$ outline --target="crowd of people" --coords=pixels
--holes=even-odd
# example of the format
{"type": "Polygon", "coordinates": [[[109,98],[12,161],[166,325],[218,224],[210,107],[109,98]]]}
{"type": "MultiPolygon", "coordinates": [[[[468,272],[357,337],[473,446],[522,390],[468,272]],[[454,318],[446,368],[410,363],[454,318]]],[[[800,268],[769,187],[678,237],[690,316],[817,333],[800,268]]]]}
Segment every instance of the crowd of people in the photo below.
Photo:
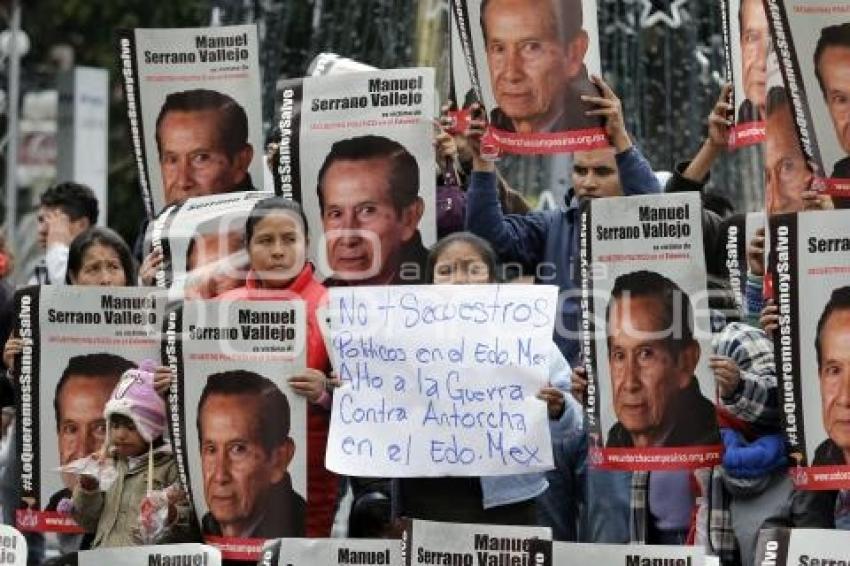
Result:
{"type": "MultiPolygon", "coordinates": [[[[63,474],[64,486],[47,508],[71,513],[87,534],[59,536],[60,554],[109,546],[201,541],[201,530],[218,535],[267,538],[284,531],[296,536],[396,537],[399,517],[470,523],[549,526],[558,541],[702,545],[726,564],[752,564],[758,531],[767,526],[850,528],[850,491],[794,491],[783,437],[772,334],[777,331],[778,307],[763,298],[766,235],[762,228],[748,244],[744,303],[737,305],[722,256],[729,229],[742,218],[704,193],[712,164],[726,153],[734,109],[728,101],[731,85],[724,86],[706,122],[707,135],[696,153],[683,159],[664,183],[627,132],[623,104],[608,84],[579,65],[583,88],[561,107],[576,113],[578,101],[591,107],[581,118],[603,127],[609,146],[572,154],[571,191],[557,210],[534,211],[504,179],[502,165],[481,150],[489,116],[477,101],[468,106],[473,119],[462,132],[453,127],[448,103],[435,138],[438,183],[437,242],[427,250],[419,231],[424,209],[417,162],[399,143],[374,135],[336,143],[321,167],[316,188],[322,218],[309,220],[298,203],[275,195],[257,201],[240,233],[207,239],[199,234],[189,252],[187,295],[208,299],[261,301],[304,300],[307,310],[307,369],[288,380],[293,392],[308,399],[307,498],[293,492],[286,469],[293,456],[287,400],[252,372],[227,372],[210,377],[202,395],[197,424],[208,513],[194,517],[169,449],[166,399],[173,377],[169,369],[152,362],[135,367],[110,358],[76,360],[62,376],[54,404],[61,466],[86,458],[113,461],[117,476],[108,486],[89,474],[63,474]],[[493,477],[391,479],[336,476],[324,464],[332,398],[341,381],[334,374],[317,316],[332,286],[508,283],[515,280],[556,285],[562,293],[548,368],[548,384],[536,393],[547,405],[555,467],[546,473],[493,477]],[[623,414],[607,440],[608,446],[658,446],[685,442],[695,420],[718,421],[720,438],[703,439],[726,447],[721,465],[689,471],[620,472],[595,468],[588,459],[588,440],[581,413],[589,385],[580,343],[579,212],[589,200],[685,192],[701,194],[704,244],[714,332],[710,362],[717,388],[716,406],[698,393],[691,378],[700,352],[691,335],[668,341],[652,351],[614,330],[622,316],[649,327],[665,316],[660,294],[677,290],[672,282],[646,275],[617,281],[607,320],[612,357],[654,356],[677,371],[675,391],[652,370],[612,369],[613,388],[649,407],[645,414],[623,414]],[[319,221],[327,233],[327,255],[334,276],[320,282],[309,254],[309,223],[319,221]],[[244,421],[232,418],[226,406],[248,407],[244,421]],[[85,394],[74,391],[83,381],[95,383],[85,394]],[[674,412],[660,405],[669,399],[678,405],[674,412]]],[[[53,185],[40,196],[37,236],[45,255],[27,281],[34,285],[153,286],[164,257],[146,246],[141,232],[131,247],[111,229],[97,226],[99,202],[86,186],[70,182],[53,185]]],[[[220,133],[245,120],[225,98],[170,96],[157,122],[157,144],[168,202],[209,194],[257,189],[245,171],[253,150],[243,139],[229,141],[220,133]]],[[[0,241],[0,321],[6,377],[0,377],[3,411],[0,472],[4,522],[11,523],[17,502],[14,439],[16,362],[24,344],[14,331],[13,257],[0,241]]],[[[831,209],[845,204],[815,191],[797,137],[779,135],[765,144],[768,213],[831,209]],[[801,161],[802,175],[787,172],[801,161]]],[[[488,42],[500,43],[492,70],[502,102],[489,118],[510,131],[541,130],[559,116],[539,112],[518,92],[523,62],[536,55],[510,37],[511,28],[487,21],[488,42]]],[[[782,89],[768,92],[763,103],[738,110],[791,123],[791,109],[782,89]]],[[[825,446],[823,456],[845,463],[850,443],[825,446]]],[[[271,175],[277,175],[278,140],[272,135],[267,150],[271,175]]],[[[45,558],[40,535],[29,533],[33,564],[45,558]]],[[[587,38],[580,29],[570,31],[570,49],[586,50],[587,38]]],[[[833,316],[846,316],[850,300],[837,296],[833,316]]]]}

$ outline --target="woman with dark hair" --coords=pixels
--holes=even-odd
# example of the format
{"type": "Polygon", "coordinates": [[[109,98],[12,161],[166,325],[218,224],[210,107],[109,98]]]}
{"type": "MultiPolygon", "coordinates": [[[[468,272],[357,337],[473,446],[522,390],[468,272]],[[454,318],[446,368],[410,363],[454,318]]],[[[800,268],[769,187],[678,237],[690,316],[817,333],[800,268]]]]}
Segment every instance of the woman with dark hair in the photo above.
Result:
{"type": "Polygon", "coordinates": [[[135,286],[137,269],[129,247],[117,233],[105,227],[93,227],[77,235],[69,245],[68,265],[66,275],[66,283],[70,285],[122,286],[135,286]]]}
{"type": "MultiPolygon", "coordinates": [[[[549,370],[549,384],[538,392],[537,397],[546,402],[550,420],[556,469],[547,476],[541,473],[490,477],[405,478],[397,481],[398,509],[403,516],[439,521],[470,523],[544,525],[552,526],[557,538],[561,540],[576,540],[583,462],[583,437],[581,408],[565,391],[569,390],[570,368],[553,342],[549,370]],[[553,481],[558,488],[550,493],[564,498],[553,502],[547,489],[553,481]]],[[[496,254],[488,242],[468,232],[456,232],[442,239],[432,247],[427,260],[428,281],[437,284],[490,284],[499,282],[499,268],[496,254]]]]}
{"type": "Polygon", "coordinates": [[[288,379],[294,392],[308,399],[307,498],[306,537],[328,537],[330,533],[338,488],[338,478],[324,467],[324,461],[330,417],[331,396],[330,385],[337,382],[329,379],[330,363],[316,313],[317,309],[327,303],[327,290],[315,277],[312,264],[306,260],[309,230],[306,216],[298,203],[282,197],[272,197],[257,201],[246,222],[244,239],[250,267],[244,286],[226,292],[218,296],[218,300],[303,300],[306,304],[307,323],[306,352],[307,368],[288,379]]]}

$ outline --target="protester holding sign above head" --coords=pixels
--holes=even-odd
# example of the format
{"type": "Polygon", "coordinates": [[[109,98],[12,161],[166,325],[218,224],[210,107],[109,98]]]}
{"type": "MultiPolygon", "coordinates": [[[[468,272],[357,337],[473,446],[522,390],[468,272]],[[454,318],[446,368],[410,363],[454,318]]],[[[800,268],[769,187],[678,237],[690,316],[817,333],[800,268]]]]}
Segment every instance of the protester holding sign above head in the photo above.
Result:
{"type": "MultiPolygon", "coordinates": [[[[451,522],[532,525],[537,524],[536,498],[546,491],[548,484],[542,473],[495,477],[472,477],[408,478],[398,480],[398,498],[397,507],[401,515],[413,518],[451,522]]],[[[430,252],[427,265],[429,278],[435,284],[485,284],[498,282],[498,257],[487,242],[469,233],[459,232],[440,240],[430,252]]],[[[578,435],[581,428],[580,409],[572,399],[567,399],[562,390],[550,385],[539,390],[537,397],[546,402],[550,420],[567,423],[573,433],[578,435]]],[[[557,382],[566,390],[569,369],[562,374],[550,375],[550,383],[557,382]]],[[[573,521],[577,515],[577,500],[559,502],[573,508],[573,521]]],[[[551,349],[553,358],[560,357],[554,344],[551,349]]],[[[557,367],[556,359],[550,359],[550,367],[557,367]]]]}

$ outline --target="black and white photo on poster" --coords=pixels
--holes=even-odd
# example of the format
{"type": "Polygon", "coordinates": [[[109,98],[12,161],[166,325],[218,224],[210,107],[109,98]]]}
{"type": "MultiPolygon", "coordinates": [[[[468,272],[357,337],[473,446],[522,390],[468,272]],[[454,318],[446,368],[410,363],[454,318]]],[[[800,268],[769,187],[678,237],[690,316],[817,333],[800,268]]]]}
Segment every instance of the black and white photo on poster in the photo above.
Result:
{"type": "Polygon", "coordinates": [[[567,153],[604,147],[609,144],[600,119],[586,114],[594,106],[581,100],[582,95],[599,96],[599,91],[589,77],[601,74],[596,0],[453,0],[450,5],[463,56],[452,58],[452,65],[468,75],[471,89],[457,92],[459,106],[468,107],[474,100],[482,103],[488,112],[492,140],[503,152],[525,154],[567,153]]]}
{"type": "Polygon", "coordinates": [[[585,417],[590,439],[589,458],[594,466],[633,470],[657,470],[705,467],[720,462],[721,444],[715,413],[714,379],[707,362],[712,350],[699,194],[685,194],[624,197],[593,200],[580,211],[579,267],[582,283],[581,351],[588,377],[585,417]]]}
{"type": "Polygon", "coordinates": [[[100,451],[106,440],[106,425],[103,413],[107,401],[125,371],[139,366],[142,361],[159,359],[159,332],[166,301],[164,294],[153,289],[70,286],[21,287],[16,294],[15,333],[23,340],[22,351],[16,364],[20,394],[16,421],[21,492],[16,524],[20,529],[29,531],[82,532],[71,517],[56,510],[62,501],[70,498],[77,481],[78,475],[59,469],[100,451]]]}
{"type": "Polygon", "coordinates": [[[796,128],[806,160],[814,168],[813,172],[818,181],[816,186],[838,196],[850,193],[850,91],[850,79],[846,71],[850,62],[850,4],[843,1],[825,0],[814,3],[808,0],[765,0],[766,11],[785,86],[789,97],[796,128]]]}
{"type": "Polygon", "coordinates": [[[225,194],[191,198],[179,204],[169,206],[149,224],[146,236],[146,250],[161,253],[163,259],[155,274],[155,285],[160,288],[183,291],[187,298],[212,299],[225,292],[243,285],[248,267],[245,237],[246,222],[255,203],[273,195],[267,192],[254,191],[241,193],[225,194]]]}
{"type": "Polygon", "coordinates": [[[774,333],[779,399],[789,456],[791,477],[798,489],[809,490],[847,489],[850,485],[850,355],[850,287],[847,275],[850,271],[850,241],[846,229],[850,214],[842,209],[781,215],[771,219],[771,260],[775,301],[779,311],[779,329],[774,333]]]}
{"type": "Polygon", "coordinates": [[[117,42],[121,80],[126,100],[131,139],[147,216],[152,218],[168,205],[196,196],[250,190],[263,186],[263,158],[264,154],[260,84],[259,47],[256,24],[202,28],[134,29],[119,30],[117,42]]]}
{"type": "Polygon", "coordinates": [[[422,281],[426,249],[436,241],[434,128],[432,118],[436,112],[433,68],[411,68],[350,73],[284,81],[281,85],[280,125],[281,138],[278,168],[282,194],[300,202],[307,216],[310,232],[309,257],[314,259],[319,275],[367,284],[383,284],[402,281],[412,283],[422,281]]]}
{"type": "Polygon", "coordinates": [[[306,515],[307,410],[305,398],[295,393],[287,379],[305,368],[306,313],[303,301],[216,301],[190,300],[170,306],[163,323],[162,362],[176,374],[168,397],[172,439],[180,475],[200,522],[205,542],[218,547],[227,559],[257,560],[266,539],[304,535],[306,515]]]}

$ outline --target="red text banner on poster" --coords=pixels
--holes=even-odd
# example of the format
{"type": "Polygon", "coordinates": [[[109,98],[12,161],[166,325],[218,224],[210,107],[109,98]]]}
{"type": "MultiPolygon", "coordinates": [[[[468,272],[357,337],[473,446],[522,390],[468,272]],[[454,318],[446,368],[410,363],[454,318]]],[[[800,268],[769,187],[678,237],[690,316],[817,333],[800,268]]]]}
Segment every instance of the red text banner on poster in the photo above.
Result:
{"type": "Polygon", "coordinates": [[[60,512],[38,511],[19,509],[16,513],[17,527],[22,531],[47,532],[70,533],[82,533],[86,532],[69,516],[60,512]]]}
{"type": "Polygon", "coordinates": [[[252,538],[237,538],[227,537],[205,536],[205,542],[219,549],[224,559],[247,561],[257,561],[261,557],[263,545],[266,539],[252,538]]]}
{"type": "Polygon", "coordinates": [[[604,128],[595,128],[562,132],[527,134],[519,134],[491,128],[490,132],[497,145],[506,152],[516,154],[546,154],[567,153],[590,150],[610,146],[604,128]]]}
{"type": "Polygon", "coordinates": [[[635,471],[695,469],[710,466],[719,465],[722,461],[722,445],[712,445],[708,446],[644,448],[639,453],[631,448],[600,448],[591,450],[590,457],[594,465],[603,469],[635,471]]]}
{"type": "Polygon", "coordinates": [[[813,490],[833,490],[846,489],[850,482],[850,465],[821,465],[812,467],[798,467],[790,469],[789,473],[794,484],[798,489],[813,490]]]}
{"type": "Polygon", "coordinates": [[[728,142],[730,148],[734,149],[763,142],[766,138],[765,127],[765,121],[762,121],[745,123],[735,126],[730,130],[728,142]]]}

